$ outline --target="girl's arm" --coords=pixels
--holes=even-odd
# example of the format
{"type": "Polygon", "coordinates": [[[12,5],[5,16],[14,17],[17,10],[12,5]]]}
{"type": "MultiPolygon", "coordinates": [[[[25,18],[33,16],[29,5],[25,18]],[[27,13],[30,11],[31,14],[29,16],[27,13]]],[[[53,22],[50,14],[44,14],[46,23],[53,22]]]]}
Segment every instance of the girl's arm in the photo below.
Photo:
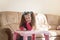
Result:
{"type": "Polygon", "coordinates": [[[18,28],[22,31],[25,31],[27,29],[23,27],[18,28]]]}

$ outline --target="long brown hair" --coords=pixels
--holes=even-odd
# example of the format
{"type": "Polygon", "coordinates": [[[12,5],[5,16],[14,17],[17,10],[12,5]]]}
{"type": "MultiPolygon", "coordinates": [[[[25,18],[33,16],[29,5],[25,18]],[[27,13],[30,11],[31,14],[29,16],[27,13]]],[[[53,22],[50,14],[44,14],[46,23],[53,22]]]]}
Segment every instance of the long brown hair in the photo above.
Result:
{"type": "Polygon", "coordinates": [[[20,28],[23,24],[24,26],[25,19],[24,15],[31,14],[31,20],[32,18],[31,23],[32,28],[34,25],[35,27],[35,16],[33,12],[25,12],[22,14],[20,26],[19,26],[20,28]]]}

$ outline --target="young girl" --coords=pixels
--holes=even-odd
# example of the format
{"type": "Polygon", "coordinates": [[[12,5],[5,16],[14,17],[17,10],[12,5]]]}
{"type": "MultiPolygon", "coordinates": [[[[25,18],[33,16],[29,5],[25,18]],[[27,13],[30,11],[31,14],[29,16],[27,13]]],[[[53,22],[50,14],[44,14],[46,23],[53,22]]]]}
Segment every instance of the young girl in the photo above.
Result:
{"type": "Polygon", "coordinates": [[[48,30],[50,27],[44,14],[37,14],[36,17],[36,29],[37,31],[41,31],[41,34],[43,34],[45,38],[45,40],[49,40],[49,31],[48,30]]]}
{"type": "MultiPolygon", "coordinates": [[[[21,21],[19,28],[21,31],[30,31],[35,29],[35,17],[33,13],[34,12],[24,12],[22,16],[21,21]]],[[[31,38],[31,36],[28,36],[28,40],[31,40],[32,37],[32,40],[34,40],[34,35],[35,37],[34,33],[31,38]]],[[[18,37],[17,40],[23,40],[23,36],[19,35],[21,36],[16,36],[18,37]]]]}

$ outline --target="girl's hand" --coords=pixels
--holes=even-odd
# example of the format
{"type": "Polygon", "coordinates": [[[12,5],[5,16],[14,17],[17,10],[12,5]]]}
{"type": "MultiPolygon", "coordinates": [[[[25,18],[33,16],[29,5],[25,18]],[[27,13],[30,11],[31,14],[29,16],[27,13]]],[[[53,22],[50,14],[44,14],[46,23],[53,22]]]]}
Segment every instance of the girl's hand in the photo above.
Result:
{"type": "Polygon", "coordinates": [[[20,31],[26,31],[26,28],[22,27],[20,27],[20,31]]]}
{"type": "Polygon", "coordinates": [[[24,28],[24,31],[26,31],[26,28],[24,28]]]}

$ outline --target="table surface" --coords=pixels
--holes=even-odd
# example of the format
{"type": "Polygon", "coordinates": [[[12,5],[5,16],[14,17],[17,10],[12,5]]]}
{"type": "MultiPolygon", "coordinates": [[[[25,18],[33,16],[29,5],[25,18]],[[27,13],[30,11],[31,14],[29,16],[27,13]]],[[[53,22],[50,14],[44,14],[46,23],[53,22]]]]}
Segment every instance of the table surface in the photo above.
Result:
{"type": "Polygon", "coordinates": [[[24,31],[16,30],[18,31],[14,31],[21,34],[35,34],[42,33],[40,34],[44,33],[48,34],[50,32],[46,31],[24,31]]]}

